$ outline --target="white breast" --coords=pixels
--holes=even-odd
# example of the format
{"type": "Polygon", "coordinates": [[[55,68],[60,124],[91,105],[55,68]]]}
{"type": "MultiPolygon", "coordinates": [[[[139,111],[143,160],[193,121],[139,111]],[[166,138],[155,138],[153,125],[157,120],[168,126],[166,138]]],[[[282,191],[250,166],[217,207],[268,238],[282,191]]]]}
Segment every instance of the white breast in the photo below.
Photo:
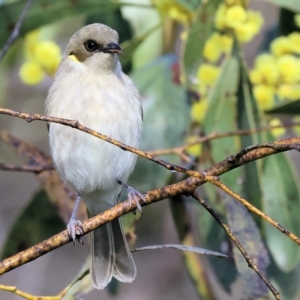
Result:
{"type": "MultiPolygon", "coordinates": [[[[70,119],[75,119],[84,125],[133,147],[139,147],[142,127],[141,109],[139,96],[131,80],[120,71],[116,74],[97,76],[86,76],[85,70],[66,74],[58,73],[56,80],[50,90],[46,103],[48,115],[70,119]]],[[[96,190],[108,190],[114,188],[117,178],[125,182],[132,171],[136,160],[136,156],[104,141],[75,129],[61,125],[52,123],[49,132],[50,147],[54,162],[61,177],[79,193],[89,193],[96,190]]]]}

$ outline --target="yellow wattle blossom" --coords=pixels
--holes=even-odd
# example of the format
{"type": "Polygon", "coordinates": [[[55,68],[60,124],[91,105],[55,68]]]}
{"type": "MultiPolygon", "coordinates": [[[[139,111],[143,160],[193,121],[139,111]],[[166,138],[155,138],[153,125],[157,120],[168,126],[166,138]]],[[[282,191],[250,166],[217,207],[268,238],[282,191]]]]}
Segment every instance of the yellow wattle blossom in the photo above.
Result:
{"type": "Polygon", "coordinates": [[[242,3],[243,5],[242,0],[225,0],[225,2],[228,6],[237,5],[242,5],[242,3]]]}
{"type": "Polygon", "coordinates": [[[267,63],[271,63],[275,64],[276,62],[276,60],[273,55],[272,55],[268,53],[264,53],[260,54],[260,55],[256,57],[254,66],[258,69],[261,65],[267,63]]]}
{"type": "Polygon", "coordinates": [[[247,13],[247,21],[250,25],[252,28],[253,33],[254,35],[258,34],[260,30],[263,25],[264,21],[263,17],[261,13],[257,11],[249,10],[247,13]]]}
{"type": "Polygon", "coordinates": [[[274,88],[271,86],[261,84],[253,87],[253,92],[258,105],[259,110],[263,111],[272,108],[272,107],[274,103],[274,88]]]}
{"type": "Polygon", "coordinates": [[[298,54],[300,54],[300,33],[298,32],[294,32],[290,34],[289,33],[288,37],[287,37],[290,42],[290,46],[291,52],[298,54]]]}
{"type": "Polygon", "coordinates": [[[254,36],[255,34],[255,30],[256,30],[252,23],[248,22],[244,22],[246,23],[242,23],[238,26],[234,28],[235,33],[238,40],[239,41],[245,43],[249,42],[254,36]]]}
{"type": "Polygon", "coordinates": [[[41,41],[36,45],[35,50],[35,58],[38,63],[42,66],[46,73],[50,75],[50,76],[54,76],[55,73],[61,58],[61,53],[60,49],[58,45],[52,41],[41,41]]]}
{"type": "Polygon", "coordinates": [[[291,45],[289,39],[286,37],[282,36],[273,40],[270,45],[270,49],[272,54],[276,56],[280,56],[291,53],[291,45]]]}
{"type": "Polygon", "coordinates": [[[221,45],[221,36],[219,33],[215,32],[208,40],[206,40],[203,51],[203,54],[204,58],[211,62],[216,62],[220,57],[222,52],[221,45]]]}
{"type": "Polygon", "coordinates": [[[23,82],[29,85],[33,85],[37,84],[41,82],[44,76],[44,75],[43,71],[41,67],[37,62],[33,61],[27,61],[22,65],[20,69],[19,74],[20,77],[23,82]]]}
{"type": "Polygon", "coordinates": [[[222,33],[220,41],[221,49],[225,54],[227,54],[231,53],[232,48],[233,44],[233,37],[231,35],[223,34],[222,33]]]}
{"type": "Polygon", "coordinates": [[[20,77],[23,82],[27,84],[37,84],[42,80],[44,76],[43,72],[53,77],[61,59],[61,52],[59,46],[52,41],[39,41],[40,30],[34,30],[26,35],[24,39],[24,48],[25,56],[27,60],[23,65],[20,70],[20,77]],[[32,76],[32,78],[29,77],[32,76]]]}
{"type": "Polygon", "coordinates": [[[217,67],[212,65],[206,64],[202,64],[199,68],[198,70],[197,77],[199,81],[200,84],[205,84],[211,86],[213,86],[215,83],[219,75],[220,71],[221,70],[217,67]]]}
{"type": "Polygon", "coordinates": [[[226,26],[226,13],[227,9],[226,5],[222,4],[220,4],[215,14],[215,27],[220,30],[224,30],[226,26]]]}
{"type": "MultiPolygon", "coordinates": [[[[271,129],[271,132],[275,138],[277,138],[285,134],[286,130],[284,127],[280,127],[282,128],[277,128],[271,129]]],[[[269,123],[269,126],[278,126],[282,125],[282,123],[280,119],[276,118],[272,119],[269,123]]]]}
{"type": "Polygon", "coordinates": [[[276,94],[277,92],[278,97],[282,99],[289,99],[289,98],[291,94],[292,86],[289,84],[281,84],[277,89],[276,94]]]}
{"type": "Polygon", "coordinates": [[[225,18],[225,25],[231,28],[236,28],[246,21],[247,17],[247,15],[246,11],[243,7],[238,5],[235,5],[228,8],[227,7],[225,18]]]}
{"type": "MultiPolygon", "coordinates": [[[[193,156],[198,157],[201,155],[202,149],[202,145],[200,144],[196,144],[192,146],[191,146],[186,149],[186,151],[188,154],[193,156]]],[[[187,138],[186,143],[192,143],[196,141],[198,137],[196,136],[189,136],[191,137],[187,138]]]]}
{"type": "Polygon", "coordinates": [[[294,84],[296,85],[292,85],[290,93],[288,99],[293,100],[300,100],[300,84],[294,84]]]}
{"type": "Polygon", "coordinates": [[[192,21],[194,17],[194,13],[176,1],[174,0],[152,0],[153,4],[155,5],[162,16],[165,17],[175,20],[185,25],[187,25],[192,21]]]}
{"type": "Polygon", "coordinates": [[[204,98],[194,103],[193,104],[191,108],[191,118],[193,122],[201,123],[203,120],[205,116],[207,110],[208,104],[208,100],[204,98]]]}
{"type": "Polygon", "coordinates": [[[250,71],[249,74],[250,82],[251,80],[252,84],[259,84],[263,83],[263,77],[261,73],[256,69],[254,69],[250,71]]]}
{"type": "Polygon", "coordinates": [[[299,62],[297,58],[291,55],[286,55],[279,57],[277,63],[280,75],[284,83],[292,84],[298,82],[300,79],[300,75],[299,62]]]}

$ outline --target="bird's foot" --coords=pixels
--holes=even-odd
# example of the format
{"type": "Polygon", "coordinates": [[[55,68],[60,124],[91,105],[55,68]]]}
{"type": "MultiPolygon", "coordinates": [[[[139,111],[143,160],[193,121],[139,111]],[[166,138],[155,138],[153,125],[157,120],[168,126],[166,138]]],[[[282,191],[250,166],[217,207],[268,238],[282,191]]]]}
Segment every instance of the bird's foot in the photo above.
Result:
{"type": "Polygon", "coordinates": [[[81,236],[83,233],[83,226],[81,221],[79,220],[71,219],[67,225],[67,230],[69,235],[73,240],[75,246],[76,244],[76,238],[80,244],[84,244],[84,242],[81,236]]]}
{"type": "Polygon", "coordinates": [[[142,208],[140,204],[139,200],[141,200],[145,203],[147,203],[146,199],[145,199],[144,195],[137,190],[130,186],[124,183],[120,180],[117,180],[117,183],[121,185],[125,188],[127,189],[127,196],[130,202],[130,208],[132,205],[132,203],[135,203],[137,207],[137,208],[140,212],[142,215],[142,208]]]}

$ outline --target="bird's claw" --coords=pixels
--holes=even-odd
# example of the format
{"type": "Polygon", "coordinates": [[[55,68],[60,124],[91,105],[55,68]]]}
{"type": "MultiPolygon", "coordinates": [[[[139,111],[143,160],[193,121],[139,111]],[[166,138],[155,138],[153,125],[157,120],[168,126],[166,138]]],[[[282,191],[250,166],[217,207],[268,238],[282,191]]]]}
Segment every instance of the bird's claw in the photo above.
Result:
{"type": "Polygon", "coordinates": [[[83,226],[81,221],[79,220],[70,220],[67,226],[67,230],[69,235],[72,239],[74,243],[75,246],[76,244],[76,238],[80,244],[84,244],[84,242],[81,236],[83,233],[83,226]]]}
{"type": "Polygon", "coordinates": [[[144,202],[146,203],[146,199],[145,199],[144,195],[135,189],[129,186],[127,186],[127,195],[130,202],[130,207],[131,207],[133,202],[136,203],[137,208],[140,212],[142,215],[142,208],[139,202],[140,199],[144,202]]]}

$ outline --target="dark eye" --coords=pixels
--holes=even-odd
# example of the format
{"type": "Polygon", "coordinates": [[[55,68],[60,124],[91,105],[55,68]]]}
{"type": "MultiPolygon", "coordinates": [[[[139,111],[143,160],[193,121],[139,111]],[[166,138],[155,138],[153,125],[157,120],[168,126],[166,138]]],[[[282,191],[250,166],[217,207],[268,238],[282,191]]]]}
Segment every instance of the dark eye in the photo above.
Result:
{"type": "Polygon", "coordinates": [[[88,41],[84,43],[86,44],[84,44],[87,51],[92,52],[96,50],[97,48],[97,43],[93,40],[88,40],[88,41]]]}

